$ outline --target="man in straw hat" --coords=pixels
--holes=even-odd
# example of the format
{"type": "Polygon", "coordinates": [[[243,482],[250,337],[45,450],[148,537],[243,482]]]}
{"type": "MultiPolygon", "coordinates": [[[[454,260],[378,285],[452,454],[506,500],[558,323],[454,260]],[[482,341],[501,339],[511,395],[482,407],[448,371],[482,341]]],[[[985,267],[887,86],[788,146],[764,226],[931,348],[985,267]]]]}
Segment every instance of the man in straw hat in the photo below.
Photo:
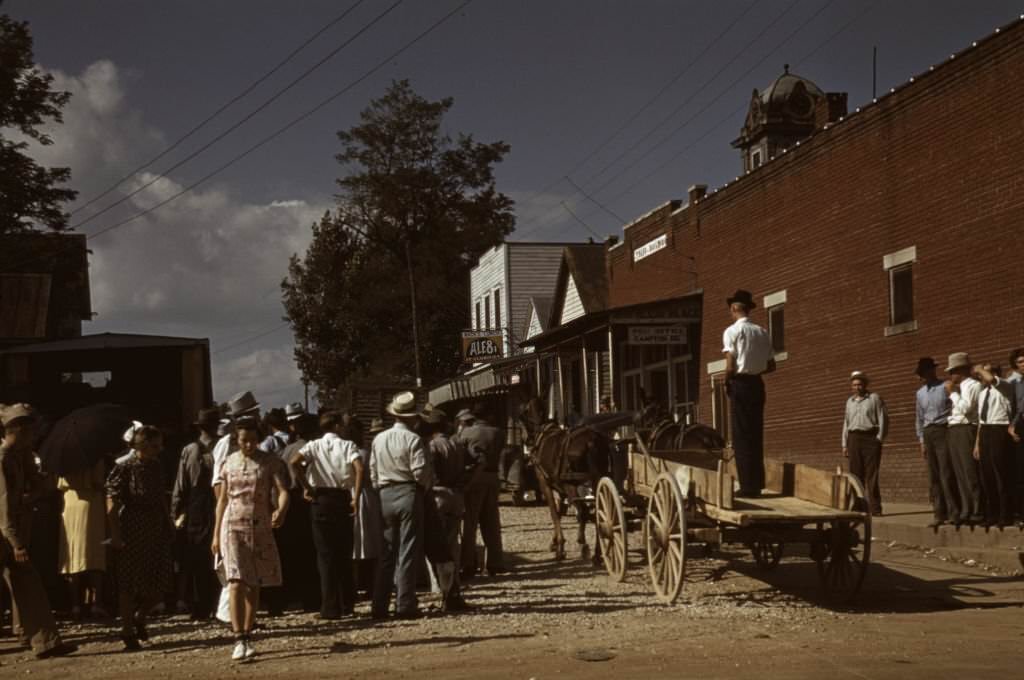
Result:
{"type": "Polygon", "coordinates": [[[882,446],[888,430],[888,418],[886,406],[880,396],[869,390],[869,377],[861,371],[853,371],[850,377],[852,395],[847,399],[842,434],[843,456],[849,460],[849,470],[863,482],[872,515],[882,515],[882,507],[879,484],[879,477],[882,446]]]}
{"type": "Polygon", "coordinates": [[[433,473],[423,442],[415,430],[418,418],[415,395],[409,391],[396,394],[385,410],[395,418],[395,425],[374,437],[370,459],[370,473],[372,486],[379,490],[383,528],[383,543],[372,607],[373,618],[385,618],[389,612],[392,587],[396,588],[396,615],[400,618],[415,618],[419,615],[416,591],[417,567],[423,556],[423,530],[424,492],[432,487],[433,473]]]}
{"type": "Polygon", "coordinates": [[[17,632],[23,645],[31,647],[37,657],[42,658],[66,655],[74,651],[74,647],[61,641],[47,596],[39,576],[29,558],[28,548],[32,514],[31,509],[25,500],[29,475],[25,464],[33,446],[35,431],[35,413],[28,404],[15,404],[0,409],[0,424],[4,425],[3,438],[0,442],[0,571],[10,590],[13,604],[12,609],[20,628],[17,632]]]}
{"type": "Polygon", "coordinates": [[[981,490],[978,465],[972,454],[977,436],[978,416],[977,406],[981,385],[973,376],[972,364],[967,352],[956,352],[949,355],[946,370],[949,377],[945,387],[950,396],[951,408],[947,426],[947,441],[960,495],[960,512],[959,523],[980,524],[983,520],[981,505],[981,490]]]}
{"type": "Polygon", "coordinates": [[[730,401],[732,437],[740,489],[737,496],[756,497],[760,495],[765,482],[763,441],[765,390],[762,375],[774,369],[774,356],[767,330],[749,320],[749,313],[756,307],[751,292],[740,289],[726,300],[734,322],[723,332],[723,351],[726,362],[726,386],[730,401]]]}
{"type": "Polygon", "coordinates": [[[930,486],[930,495],[933,507],[933,520],[930,526],[934,528],[947,522],[960,523],[959,494],[954,469],[947,442],[947,426],[951,404],[943,382],[937,378],[937,365],[932,357],[921,357],[918,361],[915,373],[922,383],[916,394],[916,432],[922,456],[928,467],[930,486]]]}

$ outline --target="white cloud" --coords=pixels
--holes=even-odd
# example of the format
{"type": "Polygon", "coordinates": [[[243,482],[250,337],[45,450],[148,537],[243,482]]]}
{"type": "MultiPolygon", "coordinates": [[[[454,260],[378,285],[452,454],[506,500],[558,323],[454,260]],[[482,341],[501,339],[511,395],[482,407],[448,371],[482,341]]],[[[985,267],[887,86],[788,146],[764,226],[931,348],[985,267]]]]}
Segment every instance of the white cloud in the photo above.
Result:
{"type": "MultiPolygon", "coordinates": [[[[230,184],[204,185],[134,222],[90,240],[92,297],[96,320],[84,325],[84,332],[128,332],[211,338],[215,398],[222,400],[242,389],[252,389],[269,406],[301,398],[302,388],[292,354],[292,339],[288,328],[267,335],[282,319],[279,286],[292,253],[305,251],[311,234],[310,227],[331,204],[328,196],[318,205],[289,196],[269,196],[258,202],[241,200],[230,184]]],[[[166,137],[133,109],[124,73],[111,61],[99,61],[74,76],[54,70],[55,86],[74,94],[64,112],[64,124],[50,130],[56,144],[32,149],[36,158],[46,165],[71,166],[74,186],[82,192],[80,199],[91,198],[164,147],[166,137]]],[[[72,222],[156,179],[120,207],[81,229],[86,235],[177,194],[184,187],[177,178],[141,173],[102,201],[72,218],[72,222]]]]}

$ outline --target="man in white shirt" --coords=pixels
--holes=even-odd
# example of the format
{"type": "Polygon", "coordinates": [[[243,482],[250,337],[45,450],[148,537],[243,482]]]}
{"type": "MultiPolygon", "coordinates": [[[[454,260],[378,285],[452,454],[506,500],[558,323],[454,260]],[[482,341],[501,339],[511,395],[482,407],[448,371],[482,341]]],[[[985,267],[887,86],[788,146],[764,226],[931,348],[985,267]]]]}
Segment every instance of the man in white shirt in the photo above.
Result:
{"type": "Polygon", "coordinates": [[[982,384],[978,399],[979,426],[973,456],[979,463],[981,483],[983,493],[984,523],[986,527],[997,526],[1001,529],[1013,523],[1013,508],[1012,497],[1014,469],[1012,457],[1013,450],[1009,427],[1015,416],[1015,410],[1013,386],[998,377],[989,364],[975,366],[975,372],[980,378],[982,384]]]}
{"type": "Polygon", "coordinates": [[[758,498],[764,486],[763,422],[764,418],[765,390],[761,375],[774,369],[774,360],[770,337],[765,329],[749,320],[748,315],[756,306],[751,293],[745,290],[738,290],[727,301],[734,323],[723,332],[723,350],[726,360],[726,382],[731,408],[732,440],[740,488],[736,496],[758,498]]]}
{"type": "Polygon", "coordinates": [[[958,352],[949,355],[946,371],[949,377],[945,387],[950,394],[951,406],[948,422],[947,441],[961,499],[959,520],[953,520],[957,526],[965,523],[976,524],[983,522],[981,506],[981,489],[977,462],[972,454],[977,435],[978,414],[977,407],[981,384],[972,377],[972,365],[967,352],[958,352]]]}
{"type": "Polygon", "coordinates": [[[325,434],[320,438],[309,442],[293,455],[290,461],[295,477],[305,489],[311,501],[311,523],[321,585],[321,602],[320,619],[335,620],[353,613],[355,601],[355,589],[352,570],[353,538],[353,515],[358,507],[363,481],[363,466],[358,446],[352,440],[340,437],[341,415],[335,412],[327,412],[320,417],[320,430],[325,434]]]}
{"type": "Polygon", "coordinates": [[[395,424],[375,437],[371,446],[370,471],[372,484],[380,493],[383,541],[372,607],[372,616],[379,619],[388,616],[392,588],[396,588],[396,617],[401,618],[417,618],[419,614],[416,592],[417,569],[423,555],[424,493],[433,487],[433,470],[426,447],[414,428],[418,420],[415,396],[412,392],[404,392],[395,396],[386,409],[396,420],[395,424]]]}

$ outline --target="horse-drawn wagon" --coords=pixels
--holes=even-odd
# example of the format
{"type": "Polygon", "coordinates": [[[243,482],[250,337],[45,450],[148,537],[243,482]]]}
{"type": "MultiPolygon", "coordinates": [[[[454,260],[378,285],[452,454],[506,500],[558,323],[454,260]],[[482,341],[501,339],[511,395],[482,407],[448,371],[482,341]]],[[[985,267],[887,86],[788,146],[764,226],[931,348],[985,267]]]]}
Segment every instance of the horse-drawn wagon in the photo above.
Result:
{"type": "MultiPolygon", "coordinates": [[[[667,604],[676,601],[683,587],[688,555],[698,546],[709,554],[725,544],[743,545],[751,551],[756,565],[765,572],[777,566],[785,550],[792,554],[794,545],[805,545],[805,555],[816,562],[819,579],[827,597],[834,602],[849,602],[859,593],[870,560],[871,542],[871,518],[862,484],[855,476],[837,469],[835,473],[803,465],[766,460],[766,487],[757,498],[740,498],[735,493],[735,469],[717,432],[706,426],[665,423],[643,436],[641,427],[629,438],[624,470],[614,475],[615,464],[602,465],[601,437],[607,439],[608,430],[632,419],[632,414],[606,414],[590,425],[557,434],[552,428],[538,437],[535,462],[545,486],[571,498],[581,516],[580,541],[585,550],[584,523],[591,513],[597,528],[597,553],[612,579],[624,580],[630,561],[631,530],[640,529],[640,546],[646,555],[647,571],[658,598],[667,604]],[[590,439],[585,447],[571,444],[590,439]],[[589,478],[591,487],[577,484],[589,478]]],[[[564,557],[558,518],[552,502],[555,536],[552,547],[564,557]]]]}

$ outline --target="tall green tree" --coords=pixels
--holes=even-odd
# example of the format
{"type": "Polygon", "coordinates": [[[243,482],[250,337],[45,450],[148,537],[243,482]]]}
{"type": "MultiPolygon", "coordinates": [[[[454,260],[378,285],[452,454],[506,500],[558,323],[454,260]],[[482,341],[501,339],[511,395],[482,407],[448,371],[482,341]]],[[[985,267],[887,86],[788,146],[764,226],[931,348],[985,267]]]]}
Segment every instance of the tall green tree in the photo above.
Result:
{"type": "Polygon", "coordinates": [[[12,130],[39,144],[50,145],[54,141],[40,129],[49,121],[62,122],[62,108],[70,98],[70,93],[53,91],[53,76],[41,72],[34,63],[33,42],[27,23],[15,21],[5,14],[0,14],[0,235],[25,231],[40,226],[59,231],[67,228],[68,216],[61,205],[74,199],[78,192],[58,186],[70,180],[70,169],[63,167],[45,168],[25,153],[30,143],[25,140],[13,141],[8,136],[12,130]]]}
{"type": "Polygon", "coordinates": [[[511,199],[497,190],[493,167],[510,151],[506,142],[480,143],[469,134],[447,135],[442,128],[444,117],[454,104],[451,97],[432,102],[417,94],[406,79],[394,83],[362,112],[359,124],[337,134],[343,148],[336,158],[347,172],[339,179],[335,210],[314,227],[313,241],[304,257],[294,257],[283,287],[286,312],[296,334],[298,365],[324,402],[332,401],[347,384],[358,379],[411,382],[417,374],[414,334],[420,339],[419,372],[425,385],[452,374],[459,367],[458,335],[468,322],[468,271],[480,255],[503,240],[514,228],[511,199]],[[413,329],[414,304],[418,323],[413,329]]]}

